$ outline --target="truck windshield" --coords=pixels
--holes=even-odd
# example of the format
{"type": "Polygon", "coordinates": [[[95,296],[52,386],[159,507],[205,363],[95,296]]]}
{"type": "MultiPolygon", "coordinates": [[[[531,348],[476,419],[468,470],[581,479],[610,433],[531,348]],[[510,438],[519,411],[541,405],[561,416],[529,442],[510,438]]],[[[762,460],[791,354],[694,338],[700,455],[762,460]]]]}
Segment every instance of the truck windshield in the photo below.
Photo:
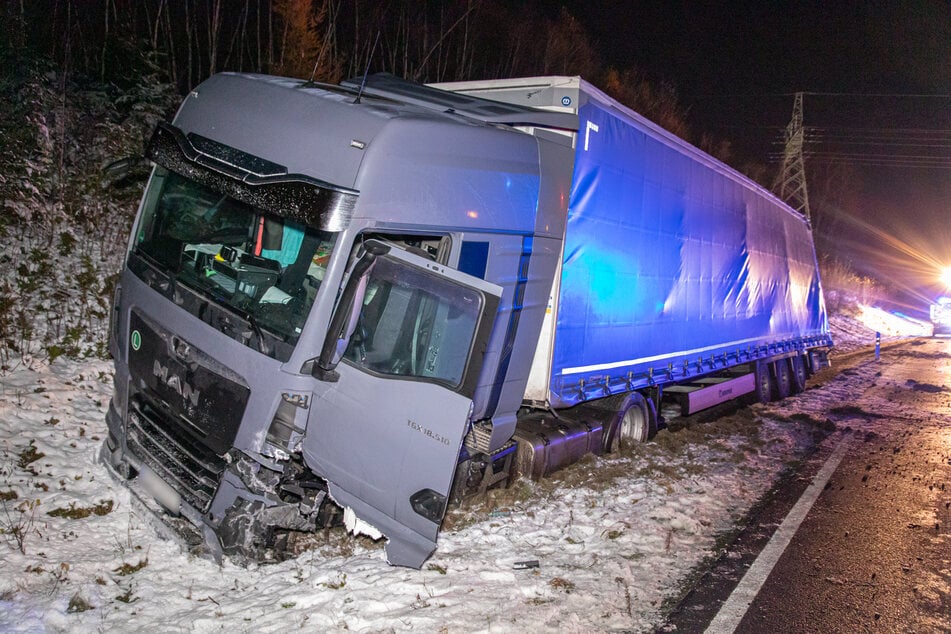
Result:
{"type": "Polygon", "coordinates": [[[295,344],[322,280],[337,234],[319,230],[273,215],[159,167],[149,187],[133,248],[133,254],[143,256],[175,282],[189,287],[213,302],[233,311],[249,322],[253,330],[266,330],[284,343],[295,344]]]}

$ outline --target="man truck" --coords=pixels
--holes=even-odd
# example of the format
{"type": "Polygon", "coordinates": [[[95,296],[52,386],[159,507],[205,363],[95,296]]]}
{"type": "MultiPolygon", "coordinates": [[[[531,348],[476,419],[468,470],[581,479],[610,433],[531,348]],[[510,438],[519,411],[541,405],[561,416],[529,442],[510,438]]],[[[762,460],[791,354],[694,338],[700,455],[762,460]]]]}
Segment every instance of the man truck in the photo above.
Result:
{"type": "Polygon", "coordinates": [[[432,554],[449,500],[550,473],[585,456],[649,438],[661,423],[660,406],[674,403],[686,414],[748,393],[766,402],[802,390],[808,374],[823,365],[831,343],[809,222],[752,181],[638,115],[578,77],[547,77],[425,86],[380,73],[334,86],[260,75],[218,74],[191,91],[170,123],[159,123],[146,152],[154,167],[137,215],[113,305],[110,347],[117,368],[102,459],[149,505],[217,555],[257,561],[280,556],[300,536],[342,520],[351,531],[386,539],[386,557],[391,564],[418,567],[432,554]]]}

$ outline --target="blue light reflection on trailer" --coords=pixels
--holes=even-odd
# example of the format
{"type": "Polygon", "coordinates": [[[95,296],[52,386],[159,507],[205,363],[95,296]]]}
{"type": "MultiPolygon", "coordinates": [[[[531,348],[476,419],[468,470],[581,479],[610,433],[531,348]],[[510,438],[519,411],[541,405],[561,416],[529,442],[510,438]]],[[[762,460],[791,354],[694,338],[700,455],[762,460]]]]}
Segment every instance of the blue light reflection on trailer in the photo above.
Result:
{"type": "Polygon", "coordinates": [[[757,357],[756,349],[779,345],[797,347],[810,338],[828,339],[828,328],[809,227],[804,219],[757,186],[716,161],[636,116],[592,99],[578,110],[586,135],[578,143],[565,243],[552,368],[552,403],[567,405],[593,396],[585,394],[585,385],[603,384],[602,391],[616,391],[607,384],[624,379],[628,385],[647,385],[659,371],[682,376],[703,372],[705,359],[715,366],[717,358],[733,355],[732,365],[744,351],[757,357]]]}

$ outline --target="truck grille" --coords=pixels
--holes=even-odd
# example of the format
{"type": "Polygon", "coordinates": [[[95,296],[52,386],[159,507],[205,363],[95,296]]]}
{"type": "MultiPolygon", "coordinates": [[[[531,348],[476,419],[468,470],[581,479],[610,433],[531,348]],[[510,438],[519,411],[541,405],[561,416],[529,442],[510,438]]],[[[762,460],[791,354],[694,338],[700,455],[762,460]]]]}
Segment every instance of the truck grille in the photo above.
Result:
{"type": "Polygon", "coordinates": [[[127,440],[129,449],[151,469],[175,489],[190,504],[202,512],[206,512],[217,488],[221,474],[227,465],[225,461],[202,444],[193,439],[174,421],[169,420],[165,414],[144,400],[135,399],[131,402],[127,440]]]}

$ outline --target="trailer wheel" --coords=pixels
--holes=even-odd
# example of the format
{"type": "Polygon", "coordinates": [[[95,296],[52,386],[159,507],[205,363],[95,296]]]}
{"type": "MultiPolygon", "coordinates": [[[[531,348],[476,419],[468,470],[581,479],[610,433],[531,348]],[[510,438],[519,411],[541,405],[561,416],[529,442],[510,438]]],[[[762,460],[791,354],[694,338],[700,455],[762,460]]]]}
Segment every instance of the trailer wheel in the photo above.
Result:
{"type": "Polygon", "coordinates": [[[771,364],[775,378],[773,396],[773,400],[779,401],[786,398],[792,394],[792,375],[789,364],[786,359],[778,359],[771,364]]]}
{"type": "Polygon", "coordinates": [[[793,394],[797,394],[803,392],[806,386],[807,376],[806,365],[802,356],[798,355],[789,359],[789,363],[791,372],[791,385],[793,394]]]}
{"type": "Polygon", "coordinates": [[[772,400],[773,386],[774,382],[770,368],[770,363],[763,361],[757,361],[754,368],[756,387],[755,392],[755,396],[758,402],[765,404],[772,400]]]}
{"type": "Polygon", "coordinates": [[[813,366],[813,361],[811,353],[807,352],[800,357],[803,364],[804,372],[807,381],[814,375],[813,366]]]}
{"type": "Polygon", "coordinates": [[[606,448],[612,452],[618,451],[624,442],[641,443],[653,438],[657,431],[657,413],[653,402],[637,392],[630,392],[610,398],[610,403],[614,413],[608,431],[608,440],[606,448]]]}

